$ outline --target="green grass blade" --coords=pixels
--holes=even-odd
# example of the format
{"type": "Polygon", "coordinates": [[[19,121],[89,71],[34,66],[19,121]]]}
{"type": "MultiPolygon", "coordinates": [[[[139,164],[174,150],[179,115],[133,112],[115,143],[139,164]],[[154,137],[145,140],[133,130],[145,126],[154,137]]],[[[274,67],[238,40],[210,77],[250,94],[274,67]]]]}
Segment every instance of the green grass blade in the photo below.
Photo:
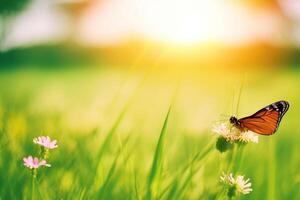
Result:
{"type": "Polygon", "coordinates": [[[171,106],[170,106],[164,121],[163,126],[161,130],[158,142],[156,148],[155,153],[153,159],[152,165],[148,178],[148,184],[147,196],[146,194],[147,199],[151,199],[152,197],[152,188],[154,181],[157,176],[159,172],[159,168],[160,170],[162,166],[163,150],[163,147],[164,139],[166,132],[169,116],[171,110],[171,106]]]}
{"type": "Polygon", "coordinates": [[[122,120],[125,115],[127,110],[128,110],[129,104],[128,102],[126,106],[125,106],[120,114],[112,127],[106,137],[97,153],[96,157],[96,161],[95,164],[92,169],[94,171],[94,175],[91,180],[89,185],[92,186],[95,182],[96,181],[95,178],[97,173],[98,167],[100,164],[105,151],[108,149],[111,141],[114,136],[117,129],[122,120]]]}
{"type": "Polygon", "coordinates": [[[117,164],[117,162],[119,158],[120,153],[118,153],[118,154],[113,162],[113,164],[111,166],[107,176],[97,196],[97,199],[102,199],[105,194],[105,192],[108,187],[109,183],[113,177],[114,174],[116,170],[117,164]]]}
{"type": "Polygon", "coordinates": [[[140,198],[138,190],[137,179],[136,180],[136,175],[134,175],[134,188],[135,196],[136,200],[139,200],[140,198]]]}
{"type": "Polygon", "coordinates": [[[203,149],[203,150],[197,153],[189,163],[183,168],[178,173],[168,186],[166,188],[160,195],[160,197],[164,196],[166,193],[168,197],[167,199],[169,199],[169,197],[174,197],[178,198],[179,196],[177,195],[182,195],[183,192],[186,188],[192,179],[193,177],[201,166],[201,161],[211,152],[214,148],[214,144],[215,140],[213,138],[203,149]],[[178,180],[182,180],[181,182],[178,180]]]}
{"type": "MultiPolygon", "coordinates": [[[[107,189],[108,188],[112,188],[114,184],[115,183],[118,181],[114,180],[113,181],[114,177],[118,179],[122,177],[121,176],[120,173],[117,173],[117,168],[119,160],[122,155],[123,149],[123,145],[119,147],[117,154],[109,170],[105,180],[101,187],[99,193],[98,191],[97,199],[103,199],[103,195],[104,196],[107,189]]],[[[128,136],[125,140],[124,145],[126,145],[129,140],[130,136],[128,136]]],[[[124,163],[122,164],[126,163],[129,158],[129,156],[128,156],[124,159],[124,163]]]]}
{"type": "Polygon", "coordinates": [[[237,102],[235,113],[236,116],[239,116],[239,110],[241,98],[241,95],[244,87],[245,77],[246,76],[244,76],[241,83],[238,93],[237,102]]]}
{"type": "Polygon", "coordinates": [[[273,140],[270,140],[268,144],[269,149],[268,160],[268,170],[267,174],[268,178],[268,188],[267,199],[270,200],[276,200],[276,193],[275,189],[276,185],[276,164],[274,152],[274,147],[275,145],[273,140]]]}

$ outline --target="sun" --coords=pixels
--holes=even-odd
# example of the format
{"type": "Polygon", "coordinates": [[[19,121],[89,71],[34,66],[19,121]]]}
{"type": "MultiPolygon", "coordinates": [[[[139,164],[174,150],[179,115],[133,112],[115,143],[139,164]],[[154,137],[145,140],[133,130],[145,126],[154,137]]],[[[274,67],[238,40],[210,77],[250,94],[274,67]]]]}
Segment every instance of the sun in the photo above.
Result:
{"type": "Polygon", "coordinates": [[[145,35],[150,38],[164,42],[178,43],[183,44],[192,44],[202,42],[213,41],[220,34],[225,31],[220,24],[222,21],[222,15],[224,12],[224,4],[211,0],[154,0],[149,2],[144,7],[142,15],[144,24],[143,30],[145,35]]]}

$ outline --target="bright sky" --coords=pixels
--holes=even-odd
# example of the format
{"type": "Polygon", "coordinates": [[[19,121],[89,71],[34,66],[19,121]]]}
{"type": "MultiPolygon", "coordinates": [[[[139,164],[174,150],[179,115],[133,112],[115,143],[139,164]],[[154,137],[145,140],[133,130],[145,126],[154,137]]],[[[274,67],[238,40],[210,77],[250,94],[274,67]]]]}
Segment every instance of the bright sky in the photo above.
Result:
{"type": "MultiPolygon", "coordinates": [[[[112,44],[122,42],[135,37],[160,41],[168,43],[191,44],[206,42],[218,42],[232,44],[239,44],[250,43],[257,40],[275,43],[281,40],[282,32],[284,29],[282,18],[278,13],[268,9],[251,8],[244,5],[237,4],[230,0],[95,0],[93,5],[88,8],[78,20],[76,30],[76,35],[82,44],[95,45],[101,45],[112,44]]],[[[60,39],[67,36],[68,32],[67,28],[69,24],[65,15],[54,7],[48,0],[34,0],[33,4],[29,6],[28,10],[20,15],[14,24],[14,27],[7,40],[12,46],[21,44],[45,42],[60,39]]],[[[283,10],[294,16],[299,16],[299,12],[300,4],[294,3],[299,0],[278,0],[282,4],[283,10]]],[[[299,30],[294,33],[300,32],[299,30]]]]}
{"type": "Polygon", "coordinates": [[[257,39],[266,40],[273,39],[269,36],[279,34],[281,27],[281,21],[279,15],[268,10],[254,10],[241,5],[237,5],[228,0],[110,0],[97,3],[87,11],[82,19],[80,35],[84,41],[92,44],[99,43],[108,43],[121,40],[129,36],[137,36],[165,42],[182,43],[187,44],[211,41],[215,42],[232,43],[247,43],[257,39]]]}

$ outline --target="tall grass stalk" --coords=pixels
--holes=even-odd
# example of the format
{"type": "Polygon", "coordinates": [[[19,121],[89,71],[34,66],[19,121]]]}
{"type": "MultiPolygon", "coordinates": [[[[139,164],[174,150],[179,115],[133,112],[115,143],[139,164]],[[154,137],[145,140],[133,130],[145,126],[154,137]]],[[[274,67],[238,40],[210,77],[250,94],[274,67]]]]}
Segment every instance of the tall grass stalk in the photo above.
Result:
{"type": "Polygon", "coordinates": [[[191,161],[187,163],[184,167],[175,174],[174,177],[164,190],[163,190],[159,196],[159,198],[161,198],[166,195],[167,195],[167,199],[173,199],[174,197],[178,198],[182,195],[184,190],[186,189],[188,185],[192,180],[193,177],[197,172],[202,165],[201,166],[201,161],[205,159],[212,151],[214,149],[215,139],[214,137],[202,150],[194,155],[191,161]]]}
{"type": "MultiPolygon", "coordinates": [[[[139,84],[138,85],[135,89],[135,90],[128,99],[126,104],[124,106],[118,117],[110,130],[107,135],[99,150],[98,151],[96,158],[97,160],[96,164],[94,168],[95,174],[101,162],[101,160],[105,151],[109,145],[109,144],[121,122],[127,111],[131,105],[131,104],[135,98],[138,93],[138,92],[142,87],[148,76],[150,72],[150,70],[159,66],[160,57],[158,57],[152,67],[148,70],[147,69],[144,75],[141,79],[139,84]]],[[[121,90],[121,87],[117,92],[115,96],[116,99],[121,90]]],[[[96,180],[94,178],[91,185],[93,185],[93,182],[94,184],[96,180]]],[[[113,106],[113,103],[110,105],[113,106]]]]}
{"type": "Polygon", "coordinates": [[[267,199],[270,200],[276,200],[275,185],[276,187],[276,162],[274,152],[274,147],[275,145],[273,140],[271,138],[270,141],[268,143],[268,163],[268,174],[267,172],[268,180],[268,186],[267,199]]]}
{"type": "Polygon", "coordinates": [[[140,194],[139,196],[137,181],[136,174],[134,174],[134,188],[135,198],[136,200],[140,200],[140,194]]]}
{"type": "Polygon", "coordinates": [[[166,115],[160,134],[158,142],[156,146],[156,147],[152,163],[152,166],[148,176],[147,188],[146,199],[150,199],[154,198],[155,200],[154,193],[153,189],[154,191],[153,185],[156,180],[155,181],[156,177],[158,179],[160,178],[158,177],[161,172],[162,164],[163,160],[163,156],[164,140],[166,132],[168,122],[171,109],[171,106],[170,106],[166,115]]]}
{"type": "MultiPolygon", "coordinates": [[[[114,178],[119,179],[123,176],[117,171],[118,162],[119,163],[121,159],[119,158],[123,156],[123,145],[124,145],[125,146],[129,140],[130,136],[129,136],[125,139],[124,144],[121,146],[120,146],[117,152],[113,162],[111,165],[107,175],[104,181],[99,190],[97,195],[97,199],[107,199],[106,194],[108,193],[107,190],[107,189],[112,188],[115,186],[113,185],[117,183],[117,180],[114,180],[114,178]]],[[[127,157],[123,157],[123,160],[122,165],[125,165],[127,162],[129,157],[129,153],[127,157]]]]}
{"type": "Polygon", "coordinates": [[[96,163],[93,169],[95,175],[94,175],[92,180],[91,180],[89,185],[92,186],[95,184],[97,175],[97,171],[103,157],[104,153],[108,148],[111,142],[111,141],[115,134],[118,127],[125,115],[131,104],[133,99],[132,100],[132,96],[128,101],[123,108],[123,109],[119,115],[111,128],[105,138],[96,155],[96,163]]]}
{"type": "Polygon", "coordinates": [[[236,109],[235,112],[235,116],[239,116],[239,110],[241,98],[241,95],[244,87],[244,83],[246,78],[245,75],[244,75],[239,88],[237,99],[236,109]]]}

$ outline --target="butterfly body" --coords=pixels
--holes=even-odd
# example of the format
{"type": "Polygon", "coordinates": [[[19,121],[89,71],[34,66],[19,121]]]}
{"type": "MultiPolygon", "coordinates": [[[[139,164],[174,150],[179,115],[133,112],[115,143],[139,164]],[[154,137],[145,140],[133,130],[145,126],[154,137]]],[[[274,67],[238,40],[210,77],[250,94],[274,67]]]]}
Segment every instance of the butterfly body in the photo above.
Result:
{"type": "Polygon", "coordinates": [[[230,118],[230,122],[233,126],[237,128],[243,132],[247,131],[247,130],[242,124],[239,120],[239,119],[234,116],[231,116],[230,118]]]}
{"type": "Polygon", "coordinates": [[[250,116],[238,119],[233,116],[229,119],[230,123],[241,131],[244,132],[249,130],[262,135],[271,135],[275,133],[279,125],[282,118],[287,111],[289,107],[289,103],[286,101],[280,101],[273,103],[263,108],[252,115],[250,116]]]}

